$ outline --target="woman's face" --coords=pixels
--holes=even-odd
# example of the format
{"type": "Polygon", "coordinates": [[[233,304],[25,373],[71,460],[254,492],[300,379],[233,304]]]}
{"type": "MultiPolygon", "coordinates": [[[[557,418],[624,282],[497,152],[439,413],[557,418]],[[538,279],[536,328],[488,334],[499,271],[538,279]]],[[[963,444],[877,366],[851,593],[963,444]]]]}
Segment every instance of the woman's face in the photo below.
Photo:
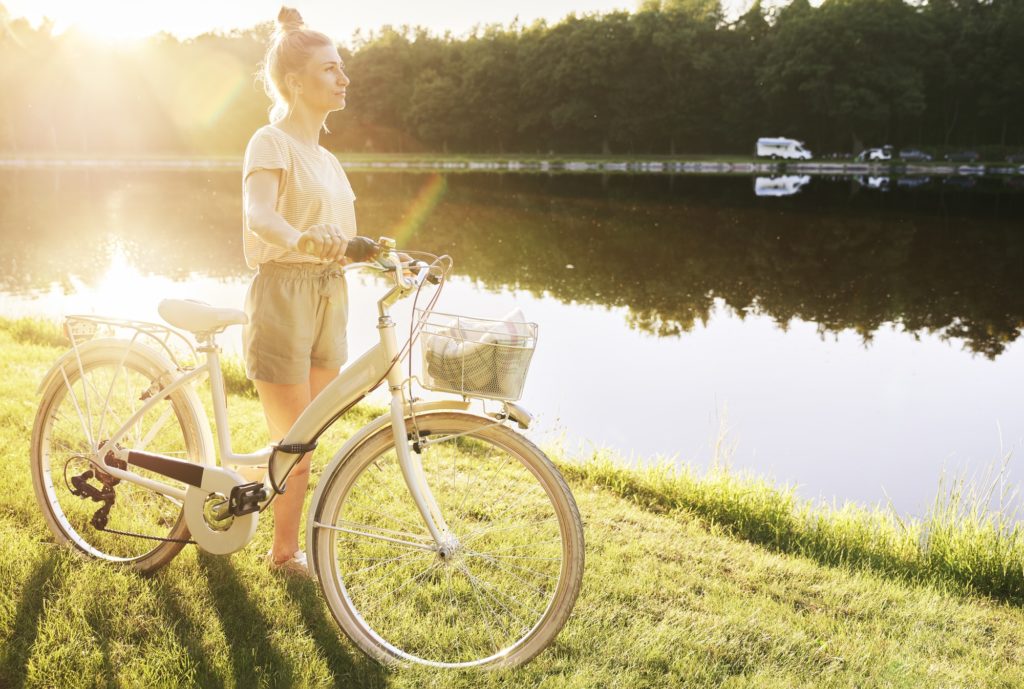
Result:
{"type": "Polygon", "coordinates": [[[344,71],[343,64],[337,49],[333,46],[323,45],[314,50],[302,73],[298,77],[298,98],[311,109],[329,112],[344,109],[346,104],[346,90],[350,81],[344,71]]]}

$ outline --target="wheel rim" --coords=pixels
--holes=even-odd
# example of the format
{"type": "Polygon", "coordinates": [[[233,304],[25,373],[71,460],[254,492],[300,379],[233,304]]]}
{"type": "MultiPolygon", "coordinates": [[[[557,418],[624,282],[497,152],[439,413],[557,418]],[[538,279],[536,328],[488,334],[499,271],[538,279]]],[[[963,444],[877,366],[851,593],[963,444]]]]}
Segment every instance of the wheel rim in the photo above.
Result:
{"type": "MultiPolygon", "coordinates": [[[[107,529],[140,534],[149,538],[123,535],[97,529],[90,523],[104,502],[74,495],[73,477],[85,478],[89,485],[102,491],[105,487],[97,457],[98,446],[145,403],[140,397],[153,390],[153,377],[145,368],[128,360],[122,367],[119,362],[101,362],[84,365],[84,374],[77,370],[69,373],[67,381],[61,379],[50,402],[40,435],[39,459],[40,477],[48,508],[64,535],[77,547],[94,557],[117,562],[139,561],[151,555],[164,544],[157,539],[187,536],[181,516],[181,505],[175,500],[126,481],[110,482],[115,501],[108,512],[107,529]],[[93,472],[91,478],[82,476],[89,471],[93,472]]],[[[185,459],[196,457],[194,445],[185,430],[180,402],[172,395],[142,416],[118,444],[185,459]]],[[[132,467],[134,473],[182,487],[181,483],[132,467]]]]}
{"type": "MultiPolygon", "coordinates": [[[[338,584],[340,601],[356,624],[393,658],[440,667],[469,667],[497,662],[525,646],[543,625],[565,580],[568,557],[565,516],[555,506],[557,486],[550,485],[514,452],[502,444],[465,436],[426,447],[421,455],[427,480],[453,535],[439,551],[423,525],[403,480],[393,448],[368,459],[356,469],[332,515],[334,528],[330,529],[329,574],[338,584]],[[403,544],[353,533],[385,535],[403,544]]],[[[450,435],[436,430],[430,437],[450,435]]]]}

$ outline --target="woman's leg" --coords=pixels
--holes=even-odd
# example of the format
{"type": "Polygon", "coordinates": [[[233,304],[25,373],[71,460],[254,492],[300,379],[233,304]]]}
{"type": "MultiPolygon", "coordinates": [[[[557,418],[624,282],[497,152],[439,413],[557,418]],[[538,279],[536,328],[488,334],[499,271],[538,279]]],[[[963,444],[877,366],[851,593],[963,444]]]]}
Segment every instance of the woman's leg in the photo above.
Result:
{"type": "MultiPolygon", "coordinates": [[[[292,384],[276,384],[258,380],[254,382],[264,409],[272,440],[281,440],[313,398],[337,375],[338,371],[312,367],[308,383],[292,384]]],[[[310,453],[306,453],[288,475],[286,491],[274,499],[274,534],[272,550],[274,561],[281,562],[287,560],[299,549],[298,536],[302,508],[309,481],[310,453]]]]}

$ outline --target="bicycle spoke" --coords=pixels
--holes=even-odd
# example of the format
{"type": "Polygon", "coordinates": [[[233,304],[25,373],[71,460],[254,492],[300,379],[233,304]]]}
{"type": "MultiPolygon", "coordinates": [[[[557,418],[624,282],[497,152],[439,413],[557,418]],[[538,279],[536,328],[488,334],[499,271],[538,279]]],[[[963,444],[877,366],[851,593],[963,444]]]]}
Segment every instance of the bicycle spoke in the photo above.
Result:
{"type": "MultiPolygon", "coordinates": [[[[555,575],[524,567],[510,563],[506,563],[504,567],[508,567],[535,574],[551,579],[557,580],[559,578],[555,575]]],[[[466,553],[467,556],[474,557],[486,562],[493,564],[498,567],[505,568],[488,555],[476,553],[466,553]]],[[[551,560],[556,558],[547,558],[551,560]]]]}
{"type": "MultiPolygon", "coordinates": [[[[474,582],[474,576],[467,574],[467,579],[469,580],[477,606],[483,616],[482,606],[480,604],[480,596],[478,592],[478,588],[474,582]]],[[[500,647],[495,638],[492,630],[490,624],[487,623],[485,618],[485,625],[493,646],[495,654],[500,651],[500,647]]]]}
{"type": "Polygon", "coordinates": [[[383,598],[390,598],[392,597],[412,584],[418,581],[431,572],[435,570],[438,566],[436,562],[434,562],[421,572],[411,579],[408,579],[397,587],[387,592],[383,596],[383,598]]]}
{"type": "Polygon", "coordinates": [[[407,521],[394,516],[381,510],[361,505],[355,505],[356,509],[377,514],[396,523],[407,527],[419,531],[418,538],[429,537],[429,532],[426,531],[425,527],[407,521]]]}
{"type": "Polygon", "coordinates": [[[507,575],[520,582],[526,587],[537,593],[540,597],[544,597],[549,594],[543,589],[536,586],[533,582],[529,582],[505,567],[497,563],[489,563],[491,564],[507,573],[507,575]]]}
{"type": "MultiPolygon", "coordinates": [[[[516,551],[526,548],[534,548],[539,545],[554,543],[560,543],[562,540],[560,536],[555,536],[541,540],[532,540],[526,543],[519,543],[487,550],[488,554],[501,552],[516,551]]],[[[561,557],[555,557],[551,559],[561,560],[561,557]]],[[[470,551],[473,552],[483,552],[481,551],[470,551]]]]}
{"type": "MultiPolygon", "coordinates": [[[[497,473],[507,464],[512,460],[512,456],[507,456],[505,459],[494,472],[488,481],[481,483],[481,494],[488,485],[493,485],[493,480],[497,477],[497,473]]],[[[462,509],[468,496],[468,491],[464,491],[463,498],[456,510],[457,514],[463,514],[462,509]]]]}
{"type": "Polygon", "coordinates": [[[349,573],[347,576],[352,577],[388,564],[411,556],[421,554],[415,551],[404,553],[404,554],[389,558],[375,564],[367,566],[349,573]]]}
{"type": "Polygon", "coordinates": [[[533,613],[539,618],[543,613],[537,610],[521,600],[499,588],[493,584],[486,581],[479,577],[475,578],[480,584],[494,591],[496,595],[500,594],[508,600],[512,601],[533,613]]]}
{"type": "Polygon", "coordinates": [[[509,608],[496,593],[489,591],[490,586],[486,582],[472,574],[467,567],[463,566],[463,570],[464,574],[479,584],[481,593],[489,597],[508,613],[509,616],[514,618],[524,625],[527,630],[530,626],[528,621],[523,619],[520,615],[509,608]]]}
{"type": "Polygon", "coordinates": [[[82,412],[69,380],[65,371],[62,366],[61,371],[66,387],[75,410],[76,411],[89,445],[92,446],[94,442],[92,432],[91,417],[87,422],[82,412]]]}
{"type": "Polygon", "coordinates": [[[485,527],[477,530],[462,538],[463,545],[467,545],[473,541],[478,539],[483,535],[509,531],[516,529],[520,529],[538,525],[557,521],[557,517],[551,517],[534,522],[520,525],[514,525],[503,527],[485,527]]]}
{"type": "Polygon", "coordinates": [[[532,487],[523,490],[516,498],[516,499],[503,510],[491,518],[491,521],[497,521],[502,517],[509,513],[513,509],[519,506],[520,503],[527,497],[528,493],[534,492],[532,487]]]}
{"type": "Polygon", "coordinates": [[[126,348],[121,361],[115,369],[106,395],[104,399],[104,403],[100,415],[100,423],[98,432],[98,436],[102,437],[106,418],[106,413],[109,405],[110,399],[118,379],[119,375],[123,369],[125,361],[130,350],[126,348]]]}
{"type": "Polygon", "coordinates": [[[364,530],[359,530],[347,528],[340,526],[320,523],[316,523],[315,527],[348,533],[355,536],[361,536],[376,539],[403,546],[433,552],[435,547],[431,540],[429,544],[426,542],[414,542],[397,539],[379,533],[375,533],[371,530],[379,528],[366,525],[355,525],[364,528],[364,530]]]}

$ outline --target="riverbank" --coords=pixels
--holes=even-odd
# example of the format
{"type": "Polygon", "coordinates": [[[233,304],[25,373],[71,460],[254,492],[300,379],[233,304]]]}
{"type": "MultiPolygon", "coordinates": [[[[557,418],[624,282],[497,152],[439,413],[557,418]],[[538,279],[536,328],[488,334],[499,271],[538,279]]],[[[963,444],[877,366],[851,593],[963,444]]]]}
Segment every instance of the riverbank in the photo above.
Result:
{"type": "MultiPolygon", "coordinates": [[[[546,156],[522,154],[505,156],[482,155],[396,154],[342,153],[335,154],[349,171],[462,173],[467,172],[607,174],[712,174],[778,176],[782,175],[869,176],[903,175],[916,176],[987,175],[1024,176],[1024,165],[997,161],[960,164],[943,161],[908,163],[897,161],[862,162],[842,159],[799,161],[771,160],[746,156],[709,155],[661,156],[546,156]]],[[[242,163],[239,156],[214,156],[198,158],[183,156],[150,156],[22,155],[0,153],[0,169],[139,170],[193,171],[206,170],[239,171],[242,163]]]]}
{"type": "MultiPolygon", "coordinates": [[[[312,584],[270,576],[259,558],[269,544],[269,520],[264,520],[254,544],[229,558],[209,557],[189,547],[159,575],[149,579],[74,557],[55,545],[35,507],[27,461],[38,379],[64,346],[55,326],[27,320],[0,320],[0,436],[9,479],[0,503],[0,686],[340,686],[605,686],[638,687],[1020,686],[1024,679],[1024,644],[1018,632],[1024,620],[1024,564],[1017,532],[998,518],[971,512],[971,500],[940,501],[931,520],[908,524],[882,512],[850,507],[834,512],[802,503],[789,491],[724,471],[704,477],[688,471],[630,469],[607,457],[572,457],[552,451],[571,484],[585,519],[588,543],[586,579],[575,613],[554,646],[522,670],[484,675],[380,670],[340,636],[312,584]]],[[[232,433],[241,452],[264,444],[262,414],[236,371],[232,376],[232,433]]],[[[334,447],[378,410],[360,408],[321,439],[321,447],[334,447]]],[[[329,458],[326,449],[314,456],[314,475],[329,458]]]]}

